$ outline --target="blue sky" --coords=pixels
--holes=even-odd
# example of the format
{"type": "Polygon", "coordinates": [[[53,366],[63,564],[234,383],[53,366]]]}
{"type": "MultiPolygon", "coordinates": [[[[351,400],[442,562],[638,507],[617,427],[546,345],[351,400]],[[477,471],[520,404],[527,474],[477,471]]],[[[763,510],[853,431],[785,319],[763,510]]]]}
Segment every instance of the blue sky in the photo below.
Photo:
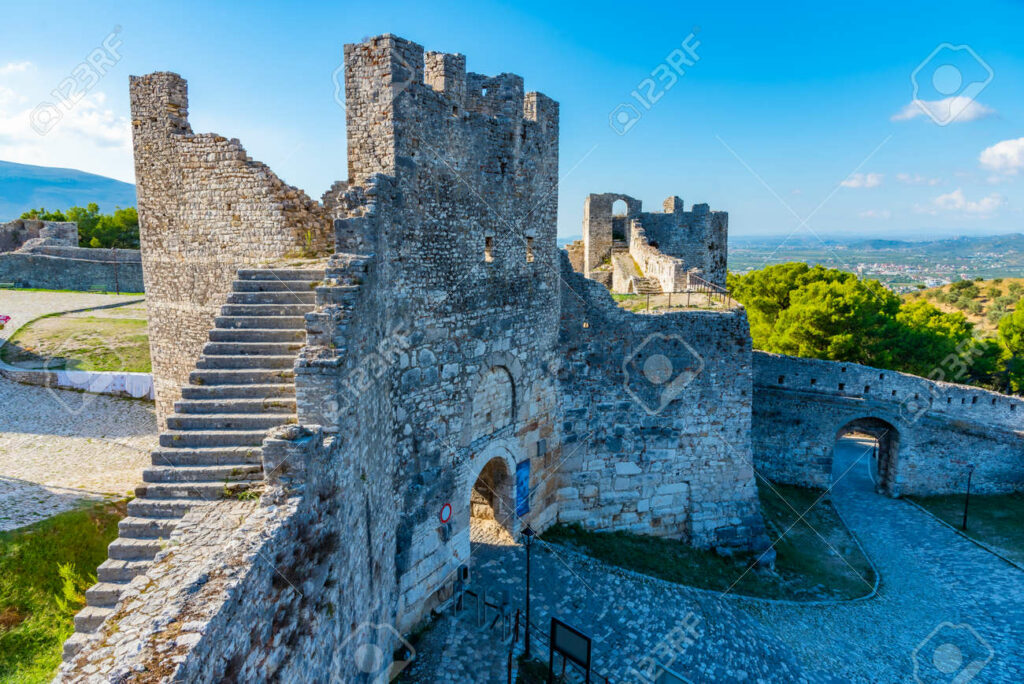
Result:
{"type": "Polygon", "coordinates": [[[429,49],[466,53],[470,70],[489,74],[510,71],[523,75],[528,90],[540,90],[562,103],[560,235],[578,234],[584,196],[589,192],[621,191],[641,198],[653,210],[670,194],[730,212],[731,235],[788,234],[914,236],[1021,231],[1024,220],[1024,43],[1024,2],[700,3],[404,2],[262,3],[246,2],[90,3],[1,2],[0,9],[0,159],[53,166],[69,166],[130,181],[133,175],[128,133],[128,75],[173,70],[189,80],[192,129],[240,138],[253,158],[266,162],[281,176],[316,197],[346,173],[344,115],[334,98],[333,72],[340,63],[343,44],[388,31],[412,39],[429,49]],[[52,93],[114,30],[119,60],[65,112],[52,93]],[[665,75],[672,52],[688,41],[699,57],[668,90],[659,85],[649,110],[631,95],[651,73],[665,75]],[[61,118],[42,136],[29,126],[31,110],[46,100],[56,103],[61,118]],[[642,116],[621,136],[608,121],[620,104],[632,105],[642,116]],[[922,63],[919,98],[940,121],[955,107],[955,121],[940,126],[914,104],[911,75],[922,63]],[[968,45],[985,65],[963,50],[927,59],[940,44],[968,45]],[[948,65],[966,82],[951,83],[948,65]]]}

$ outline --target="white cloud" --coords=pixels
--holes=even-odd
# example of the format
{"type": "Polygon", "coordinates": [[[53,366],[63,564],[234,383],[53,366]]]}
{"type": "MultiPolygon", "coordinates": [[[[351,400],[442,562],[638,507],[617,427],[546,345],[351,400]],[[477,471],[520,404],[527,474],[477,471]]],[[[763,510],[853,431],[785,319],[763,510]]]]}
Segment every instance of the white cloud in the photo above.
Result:
{"type": "Polygon", "coordinates": [[[963,212],[969,214],[986,216],[992,214],[1006,203],[1006,198],[998,193],[992,193],[976,201],[969,201],[960,187],[953,191],[936,197],[932,202],[933,206],[938,210],[963,212]]]}
{"type": "Polygon", "coordinates": [[[938,122],[947,123],[957,122],[962,123],[972,121],[996,114],[996,111],[970,98],[958,96],[934,101],[916,100],[912,101],[891,117],[891,121],[902,121],[909,120],[922,116],[929,116],[938,122]]]}
{"type": "Polygon", "coordinates": [[[896,177],[899,182],[908,185],[920,185],[935,186],[941,184],[942,180],[941,178],[931,178],[916,174],[899,173],[896,177]]]}
{"type": "Polygon", "coordinates": [[[978,158],[982,167],[995,172],[1010,175],[1014,175],[1024,168],[1024,137],[1002,141],[983,150],[978,158]]]}
{"type": "Polygon", "coordinates": [[[868,174],[855,173],[840,183],[842,187],[853,188],[872,188],[877,187],[882,184],[883,174],[875,173],[866,173],[868,174]]]}
{"type": "Polygon", "coordinates": [[[106,99],[102,92],[89,93],[69,110],[61,104],[29,107],[25,96],[15,95],[8,89],[0,88],[0,159],[27,164],[74,168],[111,177],[133,183],[133,174],[130,121],[107,106],[106,99]]]}
{"type": "Polygon", "coordinates": [[[0,66],[0,75],[5,75],[15,73],[19,73],[28,71],[32,67],[32,63],[28,61],[23,61],[19,62],[11,62],[4,65],[0,66]]]}
{"type": "Polygon", "coordinates": [[[882,220],[891,218],[891,211],[882,209],[884,210],[865,210],[860,212],[859,215],[861,218],[874,219],[880,219],[882,220]]]}

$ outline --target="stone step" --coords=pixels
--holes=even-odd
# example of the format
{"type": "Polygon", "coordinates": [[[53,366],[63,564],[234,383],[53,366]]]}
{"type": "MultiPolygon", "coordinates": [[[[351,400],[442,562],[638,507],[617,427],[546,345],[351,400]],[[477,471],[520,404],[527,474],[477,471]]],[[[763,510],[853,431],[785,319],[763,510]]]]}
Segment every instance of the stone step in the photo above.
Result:
{"type": "Polygon", "coordinates": [[[151,462],[156,467],[211,465],[256,464],[262,464],[262,451],[260,447],[243,447],[197,448],[162,448],[152,451],[151,462]]]}
{"type": "Polygon", "coordinates": [[[295,342],[305,343],[306,333],[304,325],[301,329],[239,328],[227,329],[215,328],[210,331],[208,339],[212,342],[274,343],[295,342]]]}
{"type": "Polygon", "coordinates": [[[221,306],[221,316],[226,317],[300,317],[312,309],[311,305],[300,303],[275,304],[271,303],[249,304],[229,304],[221,306]]]}
{"type": "Polygon", "coordinates": [[[294,397],[278,397],[274,398],[246,398],[195,400],[186,400],[175,402],[174,407],[176,414],[250,414],[261,413],[276,414],[281,413],[294,414],[296,410],[296,401],[294,397]]]}
{"type": "Polygon", "coordinates": [[[152,560],[158,552],[167,546],[167,540],[147,539],[136,539],[119,537],[108,545],[108,558],[122,560],[152,560]]]}
{"type": "Polygon", "coordinates": [[[263,479],[263,471],[262,464],[228,464],[229,465],[173,466],[155,467],[144,469],[143,474],[143,481],[147,483],[179,483],[202,482],[253,481],[263,479]]]}
{"type": "Polygon", "coordinates": [[[113,614],[113,608],[105,607],[86,606],[74,616],[74,620],[76,631],[86,633],[90,633],[99,628],[107,617],[113,614]]]}
{"type": "Polygon", "coordinates": [[[304,333],[305,320],[303,316],[270,315],[244,315],[240,316],[220,315],[215,318],[215,326],[220,329],[253,329],[258,328],[300,330],[304,333]]]}
{"type": "Polygon", "coordinates": [[[97,578],[99,582],[109,582],[114,583],[129,582],[135,577],[146,572],[151,565],[151,561],[147,560],[120,560],[107,558],[97,569],[97,578]]]}
{"type": "Polygon", "coordinates": [[[91,634],[83,632],[75,632],[65,641],[63,646],[62,657],[64,661],[68,661],[74,657],[85,645],[89,640],[91,634]]]}
{"type": "Polygon", "coordinates": [[[194,385],[234,385],[286,383],[293,386],[294,380],[294,370],[289,369],[204,369],[192,371],[189,376],[190,383],[194,385]]]}
{"type": "Polygon", "coordinates": [[[260,447],[268,430],[166,430],[159,435],[159,444],[163,447],[179,448],[210,447],[224,447],[245,446],[260,447]]]}
{"type": "Polygon", "coordinates": [[[214,356],[234,356],[238,355],[267,356],[290,355],[293,359],[302,348],[304,340],[294,340],[296,341],[278,342],[210,342],[205,345],[202,351],[203,355],[214,356]]]}
{"type": "Polygon", "coordinates": [[[99,582],[86,590],[85,595],[88,606],[113,608],[122,594],[128,583],[99,582]]]}
{"type": "Polygon", "coordinates": [[[149,500],[187,500],[192,499],[206,502],[229,497],[262,483],[262,477],[259,481],[231,482],[216,481],[210,482],[175,482],[155,483],[138,486],[135,490],[137,497],[149,500]]]}
{"type": "Polygon", "coordinates": [[[189,499],[150,499],[136,498],[129,502],[127,508],[127,514],[132,517],[180,519],[192,508],[205,502],[189,499]]]}
{"type": "Polygon", "coordinates": [[[169,539],[172,532],[177,525],[179,518],[126,517],[118,522],[119,534],[122,537],[138,539],[169,539]]]}
{"type": "Polygon", "coordinates": [[[174,430],[260,430],[265,431],[277,426],[296,421],[295,417],[289,414],[275,413],[265,414],[173,414],[167,417],[167,430],[174,430]]]}
{"type": "Polygon", "coordinates": [[[233,291],[237,293],[258,292],[293,292],[312,291],[319,280],[310,281],[308,280],[235,280],[233,284],[233,291]]]}
{"type": "Polygon", "coordinates": [[[191,385],[182,388],[182,397],[186,400],[256,399],[265,399],[270,400],[284,398],[294,398],[295,390],[293,382],[283,383],[277,382],[272,384],[262,383],[249,384],[191,385]]]}
{"type": "Polygon", "coordinates": [[[198,361],[196,365],[197,369],[267,369],[292,368],[295,361],[295,355],[204,355],[198,361]]]}
{"type": "Polygon", "coordinates": [[[237,273],[237,279],[244,281],[262,280],[281,281],[305,281],[305,282],[322,280],[324,276],[324,270],[306,269],[285,269],[270,268],[266,269],[239,269],[237,273]]]}
{"type": "Polygon", "coordinates": [[[299,288],[268,292],[264,291],[250,292],[233,292],[228,296],[227,305],[255,305],[266,304],[287,305],[296,304],[305,306],[307,311],[315,304],[316,292],[308,283],[302,283],[299,288]]]}

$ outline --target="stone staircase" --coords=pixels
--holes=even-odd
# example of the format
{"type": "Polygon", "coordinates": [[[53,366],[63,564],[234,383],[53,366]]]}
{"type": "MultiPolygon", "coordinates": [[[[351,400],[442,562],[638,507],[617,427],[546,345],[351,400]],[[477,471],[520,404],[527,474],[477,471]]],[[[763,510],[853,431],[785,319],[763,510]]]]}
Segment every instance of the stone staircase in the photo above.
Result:
{"type": "Polygon", "coordinates": [[[191,507],[236,495],[263,482],[261,442],[271,428],[297,421],[293,363],[305,340],[305,314],[314,310],[316,285],[324,279],[323,270],[239,269],[230,297],[215,320],[216,324],[173,413],[167,417],[167,427],[159,436],[159,447],[151,453],[152,467],[144,470],[144,484],[136,489],[136,498],[128,504],[128,516],[119,522],[119,537],[108,546],[109,558],[97,568],[97,583],[86,592],[87,605],[75,617],[76,632],[64,645],[64,659],[70,658],[113,611],[124,588],[137,575],[145,573],[179,521],[191,507]]]}
{"type": "Polygon", "coordinates": [[[633,278],[633,285],[636,294],[662,294],[662,289],[658,278],[641,277],[633,278]]]}

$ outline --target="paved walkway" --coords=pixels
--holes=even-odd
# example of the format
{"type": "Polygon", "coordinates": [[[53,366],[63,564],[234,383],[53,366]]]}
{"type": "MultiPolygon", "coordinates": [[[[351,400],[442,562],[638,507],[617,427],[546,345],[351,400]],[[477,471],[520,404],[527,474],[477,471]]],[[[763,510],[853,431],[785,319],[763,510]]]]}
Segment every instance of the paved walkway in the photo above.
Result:
{"type": "MultiPolygon", "coordinates": [[[[694,682],[881,682],[914,681],[914,650],[920,655],[918,674],[922,682],[952,681],[957,672],[977,670],[977,682],[1021,682],[1024,674],[1024,574],[967,541],[907,503],[875,494],[867,468],[867,449],[848,440],[837,449],[837,470],[841,475],[832,497],[880,570],[882,583],[879,597],[867,601],[829,606],[796,606],[730,598],[626,574],[553,545],[534,546],[533,620],[545,633],[552,614],[594,636],[595,669],[616,682],[642,682],[655,660],[694,682]]],[[[446,615],[418,644],[419,657],[409,668],[410,681],[465,682],[504,682],[507,646],[498,643],[497,632],[475,626],[472,609],[453,619],[446,615]]],[[[524,549],[476,529],[473,560],[474,586],[509,589],[514,607],[523,607],[524,549]]],[[[546,659],[547,645],[538,640],[533,649],[546,659]]]]}
{"type": "MultiPolygon", "coordinates": [[[[20,527],[73,507],[82,499],[125,494],[141,481],[141,470],[149,465],[149,453],[158,440],[152,403],[24,385],[0,377],[0,530],[20,527]]],[[[137,299],[138,297],[74,293],[26,292],[0,290],[0,312],[14,319],[0,333],[0,344],[25,322],[44,314],[137,299]]]]}

